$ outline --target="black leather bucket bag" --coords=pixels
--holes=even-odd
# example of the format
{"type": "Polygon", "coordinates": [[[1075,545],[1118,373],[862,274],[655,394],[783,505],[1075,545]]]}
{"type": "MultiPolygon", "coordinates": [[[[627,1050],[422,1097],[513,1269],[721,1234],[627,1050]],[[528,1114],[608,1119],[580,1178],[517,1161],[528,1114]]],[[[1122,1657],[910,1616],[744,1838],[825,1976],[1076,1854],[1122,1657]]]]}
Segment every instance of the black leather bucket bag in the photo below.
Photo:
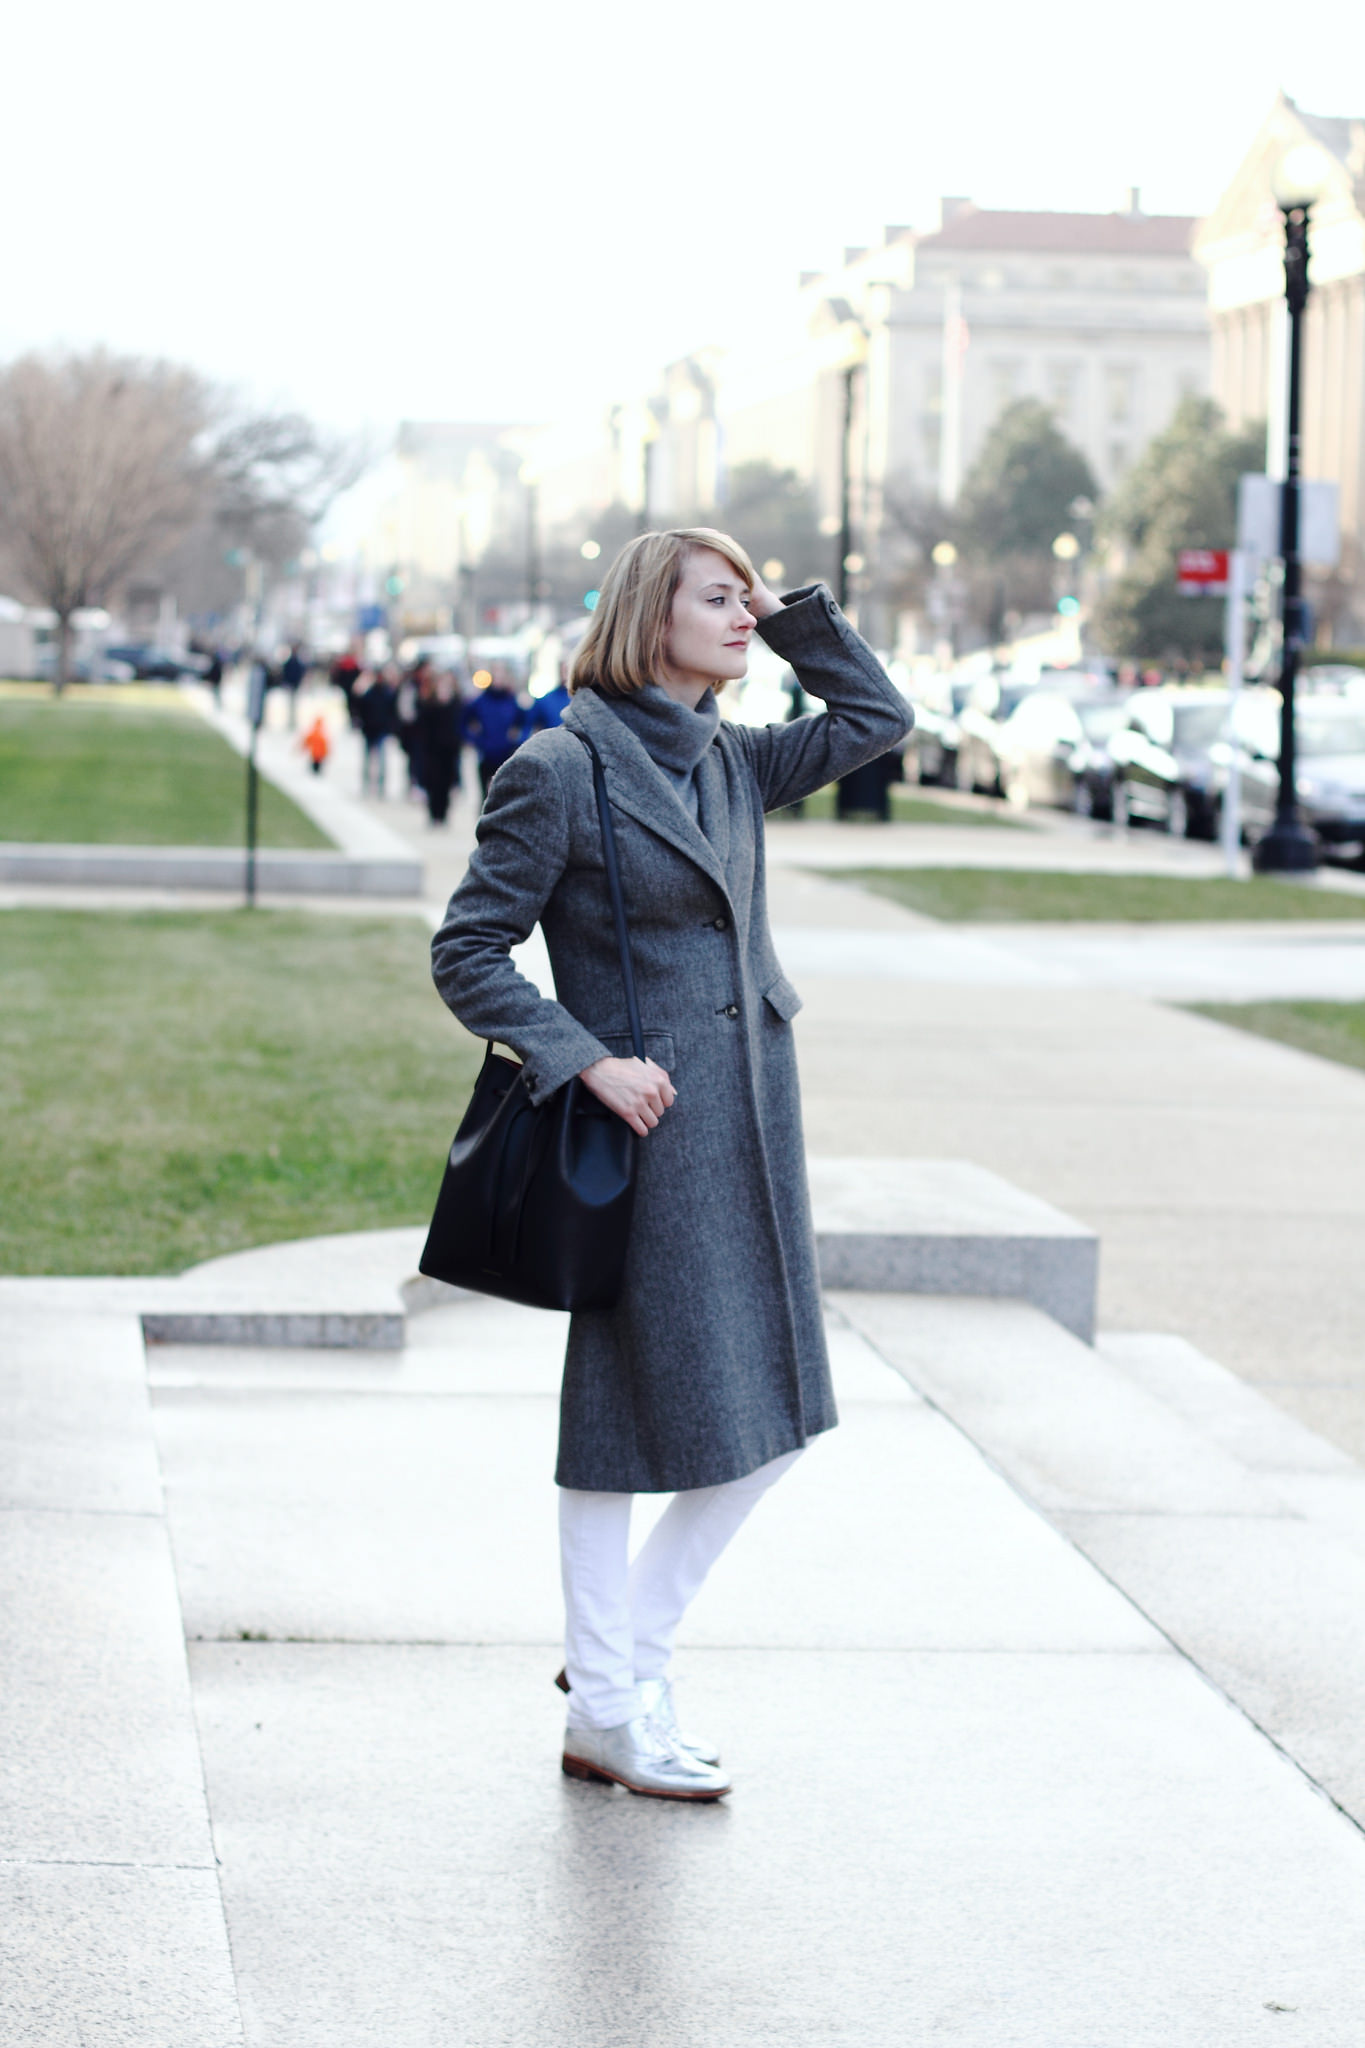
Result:
{"type": "MultiPolygon", "coordinates": [[[[566,1310],[611,1308],[620,1295],[634,1199],[638,1139],[625,1121],[601,1104],[576,1076],[540,1104],[532,1103],[521,1064],[497,1054],[491,1044],[453,1143],[420,1265],[421,1273],[461,1287],[538,1307],[566,1310]]],[[[636,1058],[645,1057],[614,834],[602,762],[590,738],[576,733],[592,756],[594,784],[633,1048],[636,1058]]]]}

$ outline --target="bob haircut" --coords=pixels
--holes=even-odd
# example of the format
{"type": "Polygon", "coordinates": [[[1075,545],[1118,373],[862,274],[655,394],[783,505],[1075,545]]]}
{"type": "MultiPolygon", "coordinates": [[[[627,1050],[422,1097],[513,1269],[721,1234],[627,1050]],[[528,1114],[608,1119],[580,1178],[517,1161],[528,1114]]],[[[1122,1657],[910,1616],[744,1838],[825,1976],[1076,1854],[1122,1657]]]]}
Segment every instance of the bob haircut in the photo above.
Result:
{"type": "Polygon", "coordinates": [[[730,563],[751,590],[757,579],[747,553],[733,538],[713,529],[698,527],[644,533],[628,543],[615,558],[602,583],[598,602],[572,663],[569,685],[571,691],[592,687],[609,696],[630,695],[656,679],[673,602],[688,557],[697,550],[712,549],[730,563]]]}

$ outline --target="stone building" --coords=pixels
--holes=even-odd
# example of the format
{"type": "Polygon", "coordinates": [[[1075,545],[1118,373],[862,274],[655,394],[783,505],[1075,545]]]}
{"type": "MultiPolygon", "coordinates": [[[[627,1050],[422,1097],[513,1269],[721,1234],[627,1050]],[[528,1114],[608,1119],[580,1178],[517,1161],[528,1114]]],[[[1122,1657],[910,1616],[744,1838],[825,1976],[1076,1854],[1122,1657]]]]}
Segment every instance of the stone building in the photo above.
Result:
{"type": "Polygon", "coordinates": [[[966,198],[943,199],[933,232],[888,226],[876,247],[847,249],[837,270],[803,276],[793,327],[766,351],[734,352],[721,371],[719,406],[727,462],[766,458],[811,478],[827,525],[837,521],[847,465],[855,549],[873,585],[890,501],[955,503],[963,478],[1002,409],[1019,397],[1033,396],[1051,407],[1063,432],[1085,453],[1101,490],[1109,489],[1186,394],[1208,391],[1210,371],[1205,278],[1191,251],[1193,218],[1144,215],[1134,190],[1124,211],[1105,215],[999,211],[979,208],[966,198]]]}
{"type": "Polygon", "coordinates": [[[1268,421],[1267,464],[1272,474],[1283,474],[1287,379],[1282,216],[1271,195],[1274,169],[1289,147],[1317,144],[1326,158],[1327,187],[1310,221],[1310,298],[1305,318],[1302,389],[1302,462],[1304,476],[1338,484],[1343,554],[1338,574],[1316,591],[1323,628],[1340,644],[1365,645],[1365,120],[1308,115],[1281,93],[1218,205],[1198,229],[1194,249],[1207,274],[1212,326],[1212,389],[1233,424],[1268,421]]]}

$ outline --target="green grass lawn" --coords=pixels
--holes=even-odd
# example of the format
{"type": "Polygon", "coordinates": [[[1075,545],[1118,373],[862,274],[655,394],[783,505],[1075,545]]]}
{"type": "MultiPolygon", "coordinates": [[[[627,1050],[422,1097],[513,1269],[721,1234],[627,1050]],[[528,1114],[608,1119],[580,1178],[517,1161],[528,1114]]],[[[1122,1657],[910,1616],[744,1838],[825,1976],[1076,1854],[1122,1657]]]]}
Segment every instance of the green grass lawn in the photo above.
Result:
{"type": "MultiPolygon", "coordinates": [[[[891,822],[994,828],[1014,830],[1022,829],[1017,820],[1000,812],[964,806],[960,808],[920,795],[903,785],[892,785],[890,792],[891,822]]],[[[836,817],[836,785],[830,785],[805,800],[803,811],[785,810],[774,815],[785,820],[833,821],[836,817]]]]}
{"type": "MultiPolygon", "coordinates": [[[[129,703],[89,704],[68,697],[61,699],[0,698],[0,841],[19,842],[210,846],[239,846],[244,836],[245,766],[228,744],[189,708],[158,709],[129,703]]],[[[262,779],[260,787],[260,844],[277,848],[320,848],[331,844],[323,833],[280,792],[262,779]]]]}
{"type": "Polygon", "coordinates": [[[451,1019],[429,981],[428,937],[418,920],[281,912],[67,913],[24,909],[0,913],[0,1270],[16,1273],[170,1273],[209,1256],[279,1239],[427,1221],[449,1144],[484,1049],[451,1019]]]}
{"type": "Polygon", "coordinates": [[[1344,1064],[1365,1068],[1365,1002],[1298,1001],[1239,1004],[1201,1004],[1184,1006],[1216,1020],[1344,1064]]]}
{"type": "Polygon", "coordinates": [[[1246,880],[950,868],[869,868],[819,870],[838,880],[853,881],[908,908],[950,922],[1059,921],[1136,922],[1332,920],[1365,918],[1365,897],[1258,877],[1246,880]]]}

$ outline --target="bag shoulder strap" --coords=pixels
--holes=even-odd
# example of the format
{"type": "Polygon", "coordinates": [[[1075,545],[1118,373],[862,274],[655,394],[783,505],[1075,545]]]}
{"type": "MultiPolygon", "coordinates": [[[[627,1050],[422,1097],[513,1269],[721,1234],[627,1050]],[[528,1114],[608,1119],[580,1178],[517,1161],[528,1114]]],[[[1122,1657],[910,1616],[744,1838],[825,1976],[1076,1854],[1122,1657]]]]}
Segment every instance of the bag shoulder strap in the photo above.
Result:
{"type": "Polygon", "coordinates": [[[574,736],[584,744],[591,757],[595,793],[601,832],[607,883],[611,901],[634,1056],[643,1061],[646,1057],[629,942],[629,934],[620,876],[616,842],[604,769],[597,747],[586,733],[574,729],[574,736]]]}

